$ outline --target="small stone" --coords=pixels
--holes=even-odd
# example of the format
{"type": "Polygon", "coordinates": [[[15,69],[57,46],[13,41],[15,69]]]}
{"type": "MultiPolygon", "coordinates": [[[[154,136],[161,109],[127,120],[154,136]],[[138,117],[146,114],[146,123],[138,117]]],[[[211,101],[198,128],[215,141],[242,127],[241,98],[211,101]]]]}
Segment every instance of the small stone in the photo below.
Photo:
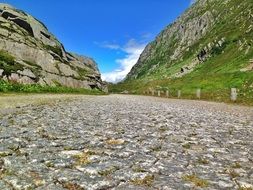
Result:
{"type": "Polygon", "coordinates": [[[234,186],[231,182],[223,181],[219,181],[218,184],[220,188],[232,188],[234,186]]]}

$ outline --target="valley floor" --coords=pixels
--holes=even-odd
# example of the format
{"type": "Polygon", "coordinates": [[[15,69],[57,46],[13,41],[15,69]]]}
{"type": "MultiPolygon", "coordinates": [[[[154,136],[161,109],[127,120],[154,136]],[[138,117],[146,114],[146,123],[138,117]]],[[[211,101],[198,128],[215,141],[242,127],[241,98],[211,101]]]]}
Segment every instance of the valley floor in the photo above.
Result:
{"type": "Polygon", "coordinates": [[[41,189],[54,190],[67,189],[71,190],[88,189],[131,189],[135,190],[142,189],[193,189],[197,187],[211,189],[234,189],[253,188],[253,107],[243,107],[210,102],[166,99],[150,97],[117,95],[101,96],[83,96],[63,97],[59,95],[52,100],[48,94],[49,100],[30,104],[31,97],[27,96],[27,101],[20,105],[8,97],[0,96],[0,104],[2,108],[0,120],[0,189],[41,189]],[[14,105],[7,107],[2,103],[7,101],[14,105]]]}

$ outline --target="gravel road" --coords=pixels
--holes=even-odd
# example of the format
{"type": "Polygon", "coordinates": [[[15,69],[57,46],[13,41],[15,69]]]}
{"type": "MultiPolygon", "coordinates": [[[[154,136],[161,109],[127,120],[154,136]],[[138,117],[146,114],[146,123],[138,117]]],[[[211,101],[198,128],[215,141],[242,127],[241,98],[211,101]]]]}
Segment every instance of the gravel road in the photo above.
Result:
{"type": "Polygon", "coordinates": [[[53,100],[44,104],[20,106],[10,113],[3,111],[0,120],[0,189],[21,190],[21,189],[56,190],[66,189],[73,190],[99,190],[114,189],[139,190],[196,189],[253,189],[253,109],[249,107],[242,107],[202,101],[195,101],[177,100],[140,96],[114,95],[107,96],[79,96],[66,101],[62,98],[53,100]]]}

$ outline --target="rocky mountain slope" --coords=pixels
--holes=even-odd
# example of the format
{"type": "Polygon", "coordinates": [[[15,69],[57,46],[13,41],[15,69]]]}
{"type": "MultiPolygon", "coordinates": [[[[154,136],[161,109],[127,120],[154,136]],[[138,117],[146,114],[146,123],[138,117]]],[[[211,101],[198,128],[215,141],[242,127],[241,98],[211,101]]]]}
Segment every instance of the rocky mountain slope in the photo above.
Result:
{"type": "Polygon", "coordinates": [[[6,80],[22,83],[29,84],[37,83],[43,85],[51,85],[49,86],[59,85],[76,88],[98,89],[105,90],[106,88],[101,79],[100,74],[95,61],[90,58],[71,53],[65,51],[64,47],[57,39],[54,35],[50,33],[45,25],[30,15],[7,4],[0,4],[0,77],[6,80]]]}
{"type": "MultiPolygon", "coordinates": [[[[141,55],[138,61],[126,78],[125,83],[140,80],[144,81],[165,80],[168,87],[183,88],[183,86],[191,85],[191,87],[210,88],[217,90],[224,87],[228,88],[234,86],[242,89],[245,84],[248,87],[253,86],[253,64],[252,60],[253,56],[253,0],[197,0],[190,8],[173,23],[168,26],[158,35],[154,41],[149,44],[141,55]]],[[[155,84],[167,86],[160,81],[155,84]]]]}

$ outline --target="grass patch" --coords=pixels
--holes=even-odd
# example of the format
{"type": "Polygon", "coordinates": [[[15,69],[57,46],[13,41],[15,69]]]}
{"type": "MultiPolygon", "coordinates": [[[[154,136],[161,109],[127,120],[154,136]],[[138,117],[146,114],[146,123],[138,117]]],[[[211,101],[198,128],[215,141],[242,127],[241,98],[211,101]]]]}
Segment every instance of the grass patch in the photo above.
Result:
{"type": "Polygon", "coordinates": [[[120,167],[114,166],[110,168],[105,170],[101,171],[98,172],[99,175],[104,176],[106,177],[110,175],[121,168],[118,168],[120,167]]]}
{"type": "Polygon", "coordinates": [[[62,51],[60,47],[59,46],[55,46],[46,45],[44,46],[45,48],[46,49],[49,51],[52,51],[53,52],[61,57],[63,56],[62,53],[62,51]]]}
{"type": "Polygon", "coordinates": [[[90,154],[86,153],[80,153],[82,154],[78,154],[73,157],[76,159],[76,165],[86,165],[90,163],[91,163],[90,158],[89,160],[90,154]]]}
{"type": "Polygon", "coordinates": [[[42,67],[41,66],[29,61],[25,60],[23,60],[23,62],[32,67],[39,68],[37,69],[42,69],[42,67]]]}
{"type": "Polygon", "coordinates": [[[83,77],[88,75],[89,73],[90,72],[86,69],[82,68],[78,68],[77,71],[80,77],[83,78],[83,77]]]}
{"type": "Polygon", "coordinates": [[[186,175],[182,177],[184,181],[190,182],[194,184],[195,186],[199,187],[204,188],[208,187],[209,183],[207,180],[203,179],[200,178],[193,174],[191,175],[186,175]]]}
{"type": "Polygon", "coordinates": [[[110,139],[105,142],[109,145],[121,145],[125,143],[125,141],[121,139],[110,139]]]}
{"type": "Polygon", "coordinates": [[[61,182],[62,187],[68,190],[86,190],[83,188],[79,185],[75,183],[71,182],[61,182]]]}
{"type": "Polygon", "coordinates": [[[190,149],[191,147],[192,146],[188,143],[184,144],[181,146],[186,149],[190,149]]]}
{"type": "Polygon", "coordinates": [[[143,173],[148,172],[146,170],[138,166],[134,166],[133,169],[134,172],[143,173]]]}
{"type": "Polygon", "coordinates": [[[61,86],[60,85],[56,86],[44,86],[37,84],[22,84],[14,82],[9,82],[2,80],[0,80],[0,92],[9,93],[13,92],[24,93],[68,93],[80,94],[95,95],[104,95],[105,93],[97,89],[89,90],[90,89],[77,88],[73,88],[61,86]]]}
{"type": "Polygon", "coordinates": [[[237,169],[242,168],[241,164],[238,162],[234,162],[236,163],[232,164],[232,168],[237,169]]]}
{"type": "Polygon", "coordinates": [[[141,186],[145,186],[149,187],[153,184],[154,180],[154,175],[148,175],[146,176],[142,179],[137,179],[131,180],[131,183],[135,185],[141,186]]]}
{"type": "Polygon", "coordinates": [[[90,156],[95,155],[95,152],[89,151],[85,151],[87,152],[83,152],[79,154],[77,154],[73,156],[76,160],[75,166],[76,165],[86,165],[91,163],[90,156]]]}
{"type": "Polygon", "coordinates": [[[154,147],[153,148],[152,146],[151,151],[156,152],[161,151],[162,147],[163,146],[159,145],[154,147]]]}
{"type": "Polygon", "coordinates": [[[7,52],[2,50],[0,50],[0,61],[6,62],[6,64],[13,64],[15,62],[15,58],[7,52]]]}
{"type": "Polygon", "coordinates": [[[241,186],[241,188],[240,186],[238,190],[253,190],[253,187],[249,187],[241,186]]]}
{"type": "Polygon", "coordinates": [[[23,68],[24,70],[23,65],[22,65],[16,62],[14,57],[7,52],[0,50],[0,69],[1,69],[5,70],[3,71],[3,75],[9,76],[13,73],[19,71],[17,70],[21,70],[22,72],[23,68]]]}
{"type": "Polygon", "coordinates": [[[209,163],[209,161],[208,160],[203,158],[199,158],[197,161],[197,163],[204,165],[208,165],[209,163]]]}
{"type": "Polygon", "coordinates": [[[50,162],[52,161],[48,161],[44,164],[49,168],[54,168],[54,163],[50,162]]]}

